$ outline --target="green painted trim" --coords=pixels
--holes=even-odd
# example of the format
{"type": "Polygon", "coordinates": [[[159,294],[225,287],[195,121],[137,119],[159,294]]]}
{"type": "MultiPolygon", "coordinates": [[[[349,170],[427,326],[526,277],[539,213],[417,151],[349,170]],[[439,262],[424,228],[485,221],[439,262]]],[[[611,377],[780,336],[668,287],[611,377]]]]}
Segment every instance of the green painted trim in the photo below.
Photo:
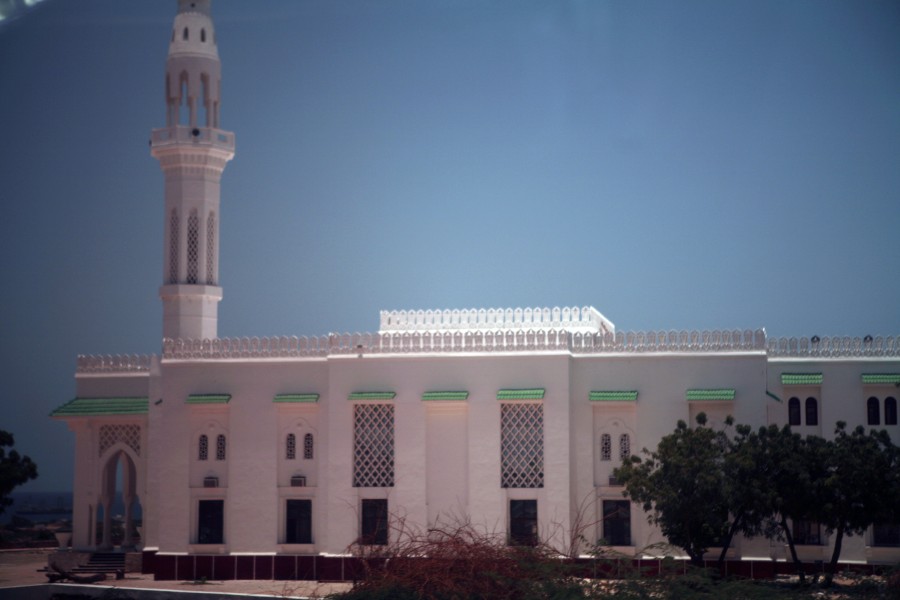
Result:
{"type": "Polygon", "coordinates": [[[227,404],[231,398],[231,394],[193,394],[188,396],[186,403],[189,404],[227,404]]]}
{"type": "Polygon", "coordinates": [[[735,396],[735,389],[730,389],[723,388],[719,389],[691,389],[686,391],[686,399],[688,402],[695,401],[733,401],[735,396]]]}
{"type": "Polygon", "coordinates": [[[433,391],[431,392],[426,392],[422,394],[422,401],[464,401],[468,399],[468,391],[433,391]]]}
{"type": "Polygon", "coordinates": [[[766,395],[772,398],[778,402],[783,404],[783,400],[781,398],[767,390],[766,391],[766,395]]]}
{"type": "Polygon", "coordinates": [[[396,395],[396,392],[354,392],[349,395],[348,400],[385,400],[394,399],[396,395]]]}
{"type": "Polygon", "coordinates": [[[781,381],[782,385],[821,385],[823,382],[823,373],[781,373],[781,381]]]}
{"type": "Polygon", "coordinates": [[[591,391],[589,394],[589,400],[592,402],[633,402],[637,401],[638,393],[637,391],[591,391]]]}
{"type": "Polygon", "coordinates": [[[302,394],[278,394],[273,398],[273,402],[278,403],[317,403],[320,395],[316,393],[304,393],[302,394]]]}
{"type": "Polygon", "coordinates": [[[142,415],[148,413],[149,401],[148,397],[119,397],[117,398],[76,398],[54,410],[50,413],[50,417],[85,416],[126,415],[142,415]]]}
{"type": "Polygon", "coordinates": [[[862,384],[892,384],[896,385],[900,384],[900,373],[875,373],[871,374],[862,374],[862,384]]]}
{"type": "Polygon", "coordinates": [[[543,399],[545,392],[544,388],[532,388],[530,389],[502,389],[497,391],[497,400],[516,400],[539,399],[543,399]]]}

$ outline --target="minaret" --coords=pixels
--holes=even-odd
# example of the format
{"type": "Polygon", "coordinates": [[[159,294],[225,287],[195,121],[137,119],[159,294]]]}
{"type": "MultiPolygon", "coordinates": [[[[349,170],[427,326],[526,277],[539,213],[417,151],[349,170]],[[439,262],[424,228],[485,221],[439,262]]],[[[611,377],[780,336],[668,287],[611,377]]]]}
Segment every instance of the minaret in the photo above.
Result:
{"type": "Polygon", "coordinates": [[[151,154],[159,160],[165,179],[165,219],[163,281],[160,291],[163,307],[163,338],[212,339],[217,337],[217,309],[223,290],[218,285],[220,179],[226,164],[234,156],[234,133],[218,129],[221,86],[219,60],[209,0],[179,0],[166,63],[165,93],[167,112],[166,128],[152,131],[151,154]]]}

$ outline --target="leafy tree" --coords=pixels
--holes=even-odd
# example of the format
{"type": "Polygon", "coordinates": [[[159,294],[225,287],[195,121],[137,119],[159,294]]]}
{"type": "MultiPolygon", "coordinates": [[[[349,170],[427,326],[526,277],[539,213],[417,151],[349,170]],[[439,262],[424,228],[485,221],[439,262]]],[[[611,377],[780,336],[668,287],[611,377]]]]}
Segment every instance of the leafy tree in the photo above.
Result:
{"type": "Polygon", "coordinates": [[[700,412],[696,419],[698,427],[691,428],[683,421],[679,421],[674,432],[662,438],[654,452],[643,451],[648,457],[645,461],[637,455],[614,471],[614,476],[624,484],[626,496],[639,503],[648,514],[648,521],[659,526],[662,532],[671,543],[685,550],[693,564],[703,566],[703,556],[709,548],[722,544],[731,529],[728,499],[725,489],[724,461],[728,446],[727,434],[706,427],[706,415],[700,412]]]}
{"type": "Polygon", "coordinates": [[[6,507],[11,505],[13,501],[9,497],[14,488],[28,481],[37,477],[37,465],[27,456],[21,456],[17,451],[12,449],[14,445],[14,436],[10,433],[0,429],[0,515],[4,512],[6,507]]]}

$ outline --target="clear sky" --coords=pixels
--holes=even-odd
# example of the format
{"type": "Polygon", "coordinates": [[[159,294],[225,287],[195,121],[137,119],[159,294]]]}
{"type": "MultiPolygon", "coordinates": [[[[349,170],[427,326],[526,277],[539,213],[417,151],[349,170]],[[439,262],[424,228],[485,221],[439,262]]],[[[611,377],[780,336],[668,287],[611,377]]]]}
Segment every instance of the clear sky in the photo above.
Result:
{"type": "MultiPolygon", "coordinates": [[[[308,335],[377,329],[379,309],[593,305],[623,330],[766,328],[770,336],[899,335],[900,323],[900,3],[888,0],[562,1],[529,0],[213,0],[213,11],[223,72],[222,127],[236,132],[237,152],[222,178],[220,336],[308,335]]],[[[160,347],[164,177],[148,149],[150,129],[164,125],[163,74],[176,0],[45,0],[25,10],[23,0],[3,0],[0,9],[23,8],[0,23],[0,324],[0,427],[16,434],[16,447],[36,460],[43,476],[25,490],[70,489],[74,435],[46,414],[73,397],[76,354],[157,353],[160,347]]]]}

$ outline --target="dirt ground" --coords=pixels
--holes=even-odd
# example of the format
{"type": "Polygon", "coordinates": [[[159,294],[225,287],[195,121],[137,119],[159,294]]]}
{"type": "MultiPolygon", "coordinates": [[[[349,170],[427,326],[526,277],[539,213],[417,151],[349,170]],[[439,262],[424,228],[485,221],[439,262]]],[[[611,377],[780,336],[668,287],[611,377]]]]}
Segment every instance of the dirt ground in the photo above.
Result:
{"type": "MultiPolygon", "coordinates": [[[[331,593],[348,590],[351,584],[343,583],[324,583],[300,581],[245,580],[213,581],[201,584],[192,582],[166,581],[154,581],[151,575],[144,575],[137,573],[127,573],[123,580],[108,579],[97,584],[104,587],[110,587],[177,590],[182,591],[206,591],[213,592],[270,595],[282,598],[319,598],[331,593]]],[[[9,587],[32,584],[47,583],[45,573],[37,571],[47,566],[47,557],[54,550],[44,549],[34,550],[0,550],[0,587],[9,587]]]]}

